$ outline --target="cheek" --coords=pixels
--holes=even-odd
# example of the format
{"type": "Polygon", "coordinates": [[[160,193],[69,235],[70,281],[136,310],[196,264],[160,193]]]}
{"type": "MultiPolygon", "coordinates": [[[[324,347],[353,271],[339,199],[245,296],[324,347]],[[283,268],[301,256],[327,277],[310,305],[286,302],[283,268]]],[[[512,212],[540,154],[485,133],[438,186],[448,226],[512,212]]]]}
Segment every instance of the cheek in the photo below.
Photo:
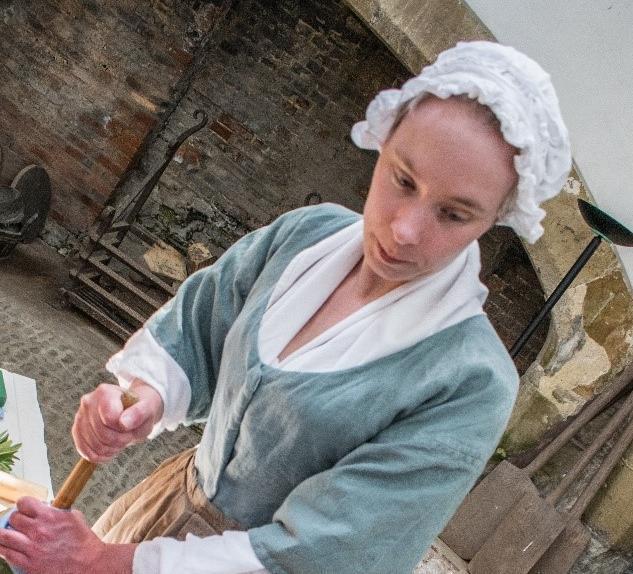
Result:
{"type": "Polygon", "coordinates": [[[428,261],[434,261],[440,265],[449,262],[478,237],[477,233],[471,229],[445,227],[438,225],[423,246],[421,246],[420,253],[422,259],[428,261]]]}
{"type": "Polygon", "coordinates": [[[390,217],[390,213],[393,208],[394,202],[389,199],[389,189],[384,186],[380,181],[372,181],[372,185],[365,203],[364,214],[367,221],[374,224],[386,223],[390,217]]]}

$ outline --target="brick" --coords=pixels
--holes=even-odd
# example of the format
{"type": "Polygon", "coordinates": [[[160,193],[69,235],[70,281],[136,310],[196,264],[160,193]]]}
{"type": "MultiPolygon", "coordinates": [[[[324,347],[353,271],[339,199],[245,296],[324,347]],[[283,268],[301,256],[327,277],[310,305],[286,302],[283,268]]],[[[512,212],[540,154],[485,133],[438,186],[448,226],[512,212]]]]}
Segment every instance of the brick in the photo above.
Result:
{"type": "Polygon", "coordinates": [[[309,60],[306,64],[306,68],[313,74],[317,76],[320,76],[323,72],[324,71],[322,66],[314,60],[309,60]]]}
{"type": "Polygon", "coordinates": [[[209,127],[209,129],[225,141],[228,142],[233,132],[226,126],[215,119],[209,127]]]}
{"type": "MultiPolygon", "coordinates": [[[[181,45],[191,45],[189,31],[196,27],[193,13],[188,7],[169,15],[169,21],[152,20],[157,14],[150,5],[140,6],[128,0],[111,5],[94,2],[77,4],[65,3],[61,13],[56,2],[41,0],[36,7],[15,1],[9,3],[19,7],[9,33],[1,21],[3,63],[18,73],[7,78],[0,89],[0,99],[10,99],[2,105],[5,110],[14,109],[0,120],[0,131],[15,132],[15,148],[25,161],[42,163],[53,175],[53,205],[60,205],[57,195],[64,194],[64,209],[55,209],[56,214],[64,213],[61,222],[74,232],[84,230],[101,206],[95,200],[105,202],[109,194],[104,184],[110,185],[111,192],[124,170],[133,160],[144,138],[156,125],[163,102],[169,101],[173,86],[191,61],[191,54],[181,45]],[[152,109],[138,109],[146,103],[139,99],[132,114],[120,117],[126,123],[105,128],[99,117],[109,116],[117,120],[117,109],[131,91],[146,99],[152,109]],[[109,173],[96,188],[90,169],[109,173]],[[45,123],[51,135],[43,139],[41,127],[45,123]],[[47,145],[32,145],[31,141],[44,139],[47,145]],[[58,150],[54,156],[49,153],[49,148],[58,150]],[[25,121],[28,113],[35,121],[25,121]],[[137,34],[140,29],[144,34],[143,39],[137,34]],[[102,50],[105,45],[108,49],[108,56],[102,50]],[[95,115],[95,110],[101,110],[101,115],[95,115]]],[[[208,8],[201,6],[200,13],[208,14],[208,8]]]]}

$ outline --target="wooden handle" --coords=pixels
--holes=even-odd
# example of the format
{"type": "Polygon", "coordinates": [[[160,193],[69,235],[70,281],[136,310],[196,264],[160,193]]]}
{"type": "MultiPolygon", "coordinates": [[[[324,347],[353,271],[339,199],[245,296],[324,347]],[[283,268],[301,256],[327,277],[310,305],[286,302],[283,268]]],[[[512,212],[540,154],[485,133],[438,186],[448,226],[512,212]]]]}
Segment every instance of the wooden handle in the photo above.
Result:
{"type": "Polygon", "coordinates": [[[599,395],[588,403],[565,430],[564,430],[533,459],[528,466],[524,469],[529,476],[533,475],[543,467],[558,451],[590,421],[607,407],[616,396],[630,385],[633,380],[633,365],[629,365],[618,377],[615,382],[599,395]]]}
{"type": "Polygon", "coordinates": [[[579,519],[597,492],[604,483],[615,466],[633,441],[633,418],[631,418],[613,446],[590,481],[581,493],[569,512],[569,517],[579,519]]]}
{"type": "MultiPolygon", "coordinates": [[[[54,500],[51,506],[61,509],[67,509],[71,508],[73,504],[94,472],[97,464],[84,459],[81,459],[75,466],[65,481],[54,500]]],[[[124,392],[121,396],[122,403],[125,410],[134,404],[138,401],[138,397],[130,392],[124,392]]]]}
{"type": "Polygon", "coordinates": [[[627,420],[633,410],[633,392],[632,392],[591,443],[582,453],[580,457],[566,474],[558,485],[545,499],[552,504],[556,505],[572,483],[577,478],[593,457],[627,420]]]}

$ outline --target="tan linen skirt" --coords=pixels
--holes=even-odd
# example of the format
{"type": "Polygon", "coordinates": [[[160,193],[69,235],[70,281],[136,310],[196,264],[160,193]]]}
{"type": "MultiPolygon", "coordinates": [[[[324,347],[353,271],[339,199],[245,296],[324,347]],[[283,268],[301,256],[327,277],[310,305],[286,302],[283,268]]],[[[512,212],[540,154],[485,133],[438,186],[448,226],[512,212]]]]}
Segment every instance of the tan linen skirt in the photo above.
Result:
{"type": "Polygon", "coordinates": [[[197,472],[194,465],[195,447],[168,459],[164,462],[147,478],[116,500],[94,524],[93,531],[106,543],[137,543],[161,536],[184,540],[187,534],[191,533],[199,537],[221,534],[226,530],[244,530],[237,522],[223,515],[221,511],[208,500],[197,480],[197,472]]]}

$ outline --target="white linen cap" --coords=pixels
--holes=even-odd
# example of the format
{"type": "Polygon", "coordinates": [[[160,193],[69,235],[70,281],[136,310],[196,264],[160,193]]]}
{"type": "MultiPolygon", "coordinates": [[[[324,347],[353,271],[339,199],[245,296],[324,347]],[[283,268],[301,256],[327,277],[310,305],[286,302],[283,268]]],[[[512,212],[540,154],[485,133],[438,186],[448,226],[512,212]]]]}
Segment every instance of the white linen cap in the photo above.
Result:
{"type": "Polygon", "coordinates": [[[351,133],[352,140],[359,148],[380,150],[388,135],[400,105],[418,95],[428,93],[443,99],[463,94],[490,108],[499,121],[504,140],[521,151],[514,158],[514,165],[518,175],[517,191],[514,200],[497,224],[509,226],[530,243],[534,243],[544,232],[540,223],[546,213],[538,204],[558,194],[565,182],[571,167],[571,152],[568,133],[561,116],[558,100],[549,76],[536,62],[513,48],[486,41],[459,42],[455,47],[441,53],[433,64],[424,68],[420,74],[404,83],[401,89],[389,89],[379,92],[369,105],[366,112],[366,120],[354,124],[351,133]]]}

